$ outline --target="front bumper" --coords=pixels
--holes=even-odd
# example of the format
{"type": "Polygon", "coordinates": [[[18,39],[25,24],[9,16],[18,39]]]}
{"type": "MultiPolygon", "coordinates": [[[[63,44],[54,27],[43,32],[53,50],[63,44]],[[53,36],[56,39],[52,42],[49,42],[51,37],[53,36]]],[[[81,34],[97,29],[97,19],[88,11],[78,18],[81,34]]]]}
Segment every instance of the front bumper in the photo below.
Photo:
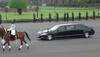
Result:
{"type": "Polygon", "coordinates": [[[42,36],[38,36],[38,38],[42,39],[46,39],[47,37],[47,35],[40,35],[42,36]]]}
{"type": "Polygon", "coordinates": [[[48,34],[47,32],[40,31],[39,33],[38,31],[38,36],[39,34],[38,38],[42,39],[46,39],[48,34]]]}

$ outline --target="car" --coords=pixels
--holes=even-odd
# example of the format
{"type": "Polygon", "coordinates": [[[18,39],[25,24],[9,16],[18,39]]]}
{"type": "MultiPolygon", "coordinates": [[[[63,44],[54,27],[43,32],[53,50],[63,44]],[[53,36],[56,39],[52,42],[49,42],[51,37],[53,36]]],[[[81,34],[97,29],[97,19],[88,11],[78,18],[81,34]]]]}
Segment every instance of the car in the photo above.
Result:
{"type": "Polygon", "coordinates": [[[70,23],[66,24],[60,24],[56,25],[51,28],[46,29],[38,32],[38,38],[42,39],[53,40],[54,38],[58,38],[61,37],[59,38],[70,36],[84,36],[84,38],[89,38],[90,36],[95,34],[95,32],[93,28],[85,25],[84,24],[76,23],[70,23]]]}

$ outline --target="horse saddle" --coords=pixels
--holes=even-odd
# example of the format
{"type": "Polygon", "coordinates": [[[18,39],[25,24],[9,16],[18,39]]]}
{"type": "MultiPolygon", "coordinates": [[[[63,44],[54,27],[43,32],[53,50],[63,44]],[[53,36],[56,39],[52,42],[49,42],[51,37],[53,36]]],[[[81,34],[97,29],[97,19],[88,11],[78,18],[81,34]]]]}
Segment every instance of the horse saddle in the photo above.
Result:
{"type": "Polygon", "coordinates": [[[10,32],[11,38],[13,40],[17,39],[16,38],[16,35],[12,35],[11,32],[12,31],[8,31],[6,32],[10,32]]]}
{"type": "Polygon", "coordinates": [[[11,39],[15,40],[16,39],[15,35],[11,35],[11,39]]]}

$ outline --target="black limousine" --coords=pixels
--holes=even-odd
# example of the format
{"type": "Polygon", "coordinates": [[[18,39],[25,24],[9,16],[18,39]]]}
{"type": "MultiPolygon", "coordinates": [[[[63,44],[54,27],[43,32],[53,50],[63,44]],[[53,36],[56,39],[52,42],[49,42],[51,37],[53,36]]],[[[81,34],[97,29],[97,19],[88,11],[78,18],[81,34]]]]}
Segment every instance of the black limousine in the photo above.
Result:
{"type": "Polygon", "coordinates": [[[39,34],[38,38],[43,39],[52,40],[52,39],[60,37],[60,38],[68,36],[83,36],[85,38],[89,38],[90,36],[95,34],[95,32],[93,28],[85,25],[83,24],[71,23],[69,24],[62,24],[56,25],[49,29],[44,29],[46,30],[40,31],[37,33],[39,34]]]}

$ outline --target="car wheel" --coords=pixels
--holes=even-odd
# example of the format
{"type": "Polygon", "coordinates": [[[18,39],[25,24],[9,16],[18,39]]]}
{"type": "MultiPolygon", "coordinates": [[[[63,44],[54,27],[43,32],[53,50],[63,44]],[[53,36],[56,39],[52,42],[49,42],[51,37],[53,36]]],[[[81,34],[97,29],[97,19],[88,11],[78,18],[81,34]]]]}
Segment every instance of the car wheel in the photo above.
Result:
{"type": "Polygon", "coordinates": [[[52,35],[48,35],[47,37],[47,41],[48,39],[49,41],[53,39],[52,35]]]}
{"type": "Polygon", "coordinates": [[[89,36],[90,36],[88,32],[85,32],[84,35],[85,38],[89,38],[89,36]]]}

